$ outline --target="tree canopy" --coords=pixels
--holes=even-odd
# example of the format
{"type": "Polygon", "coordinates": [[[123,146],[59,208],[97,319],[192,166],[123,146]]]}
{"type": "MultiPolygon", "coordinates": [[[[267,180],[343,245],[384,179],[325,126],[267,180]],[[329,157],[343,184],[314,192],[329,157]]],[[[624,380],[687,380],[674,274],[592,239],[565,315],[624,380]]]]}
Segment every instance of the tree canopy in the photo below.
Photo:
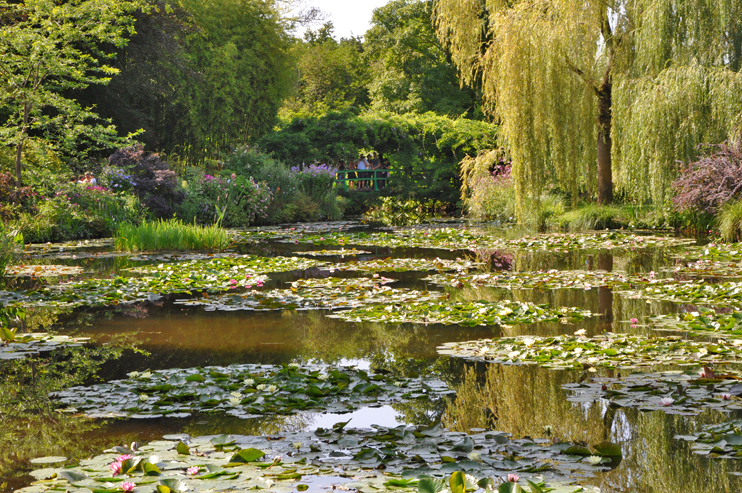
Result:
{"type": "Polygon", "coordinates": [[[119,70],[103,62],[110,56],[101,48],[108,46],[123,47],[127,41],[127,35],[133,32],[133,18],[130,14],[137,5],[130,1],[98,0],[74,0],[62,3],[50,0],[26,0],[20,3],[0,3],[2,15],[0,23],[0,114],[7,116],[0,130],[0,145],[14,147],[16,151],[15,168],[18,185],[22,182],[22,160],[24,144],[30,136],[41,136],[55,147],[73,155],[101,145],[109,147],[118,141],[115,127],[101,121],[91,107],[84,107],[77,100],[67,96],[66,92],[82,89],[92,84],[106,84],[119,70]]]}
{"type": "Polygon", "coordinates": [[[487,109],[502,120],[502,136],[511,154],[517,194],[522,207],[539,198],[544,189],[554,185],[570,193],[574,201],[582,191],[604,203],[612,200],[614,175],[617,191],[631,200],[666,203],[677,160],[693,159],[699,142],[719,142],[734,135],[742,118],[741,78],[738,70],[742,43],[742,0],[611,0],[607,1],[543,0],[439,0],[435,6],[436,27],[439,38],[449,49],[465,83],[481,81],[487,109]]]}

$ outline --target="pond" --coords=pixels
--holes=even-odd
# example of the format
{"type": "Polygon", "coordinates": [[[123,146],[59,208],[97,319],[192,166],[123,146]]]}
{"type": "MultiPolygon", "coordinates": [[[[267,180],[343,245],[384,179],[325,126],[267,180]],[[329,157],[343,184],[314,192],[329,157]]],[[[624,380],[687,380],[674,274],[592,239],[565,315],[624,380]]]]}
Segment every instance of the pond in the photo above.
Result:
{"type": "Polygon", "coordinates": [[[58,419],[36,422],[44,439],[13,457],[2,454],[2,489],[38,493],[55,489],[92,492],[257,489],[276,491],[382,490],[439,491],[443,480],[450,490],[498,489],[500,481],[517,481],[525,491],[539,491],[543,483],[564,491],[742,491],[742,465],[735,459],[742,448],[742,384],[741,322],[734,316],[742,307],[742,273],[734,269],[742,257],[732,246],[696,246],[694,241],[662,235],[616,232],[534,235],[517,230],[442,224],[389,232],[343,222],[233,232],[236,246],[225,254],[119,254],[106,242],[33,247],[0,297],[7,307],[24,307],[26,330],[51,334],[5,345],[1,359],[26,362],[55,348],[86,344],[102,347],[128,337],[138,346],[103,364],[95,379],[52,396],[58,419]]]}

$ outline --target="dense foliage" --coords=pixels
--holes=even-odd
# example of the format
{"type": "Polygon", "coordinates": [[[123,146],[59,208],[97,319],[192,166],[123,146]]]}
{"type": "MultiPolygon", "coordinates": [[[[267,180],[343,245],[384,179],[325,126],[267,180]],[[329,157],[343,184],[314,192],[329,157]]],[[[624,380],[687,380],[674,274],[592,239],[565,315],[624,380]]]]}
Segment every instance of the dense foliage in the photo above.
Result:
{"type": "Polygon", "coordinates": [[[294,164],[298,160],[309,162],[329,159],[336,162],[340,160],[352,161],[362,152],[376,151],[390,160],[392,172],[385,193],[392,195],[416,195],[422,198],[432,198],[456,204],[459,184],[459,161],[467,155],[476,155],[479,151],[492,148],[497,144],[495,125],[462,118],[453,119],[432,113],[399,115],[385,112],[370,112],[358,114],[350,110],[342,112],[328,112],[321,116],[297,116],[282,123],[279,129],[260,140],[260,147],[280,160],[294,164]]]}
{"type": "Polygon", "coordinates": [[[466,84],[482,83],[485,101],[502,122],[503,139],[509,145],[520,212],[528,210],[527,203],[537,204],[544,190],[554,184],[570,193],[574,205],[582,191],[604,203],[612,201],[614,172],[618,191],[633,201],[650,200],[663,205],[668,199],[676,161],[694,158],[696,145],[702,142],[719,142],[732,136],[742,117],[740,62],[742,58],[742,1],[723,2],[656,0],[601,2],[548,1],[480,2],[465,0],[442,0],[434,4],[438,37],[448,46],[466,84]]]}

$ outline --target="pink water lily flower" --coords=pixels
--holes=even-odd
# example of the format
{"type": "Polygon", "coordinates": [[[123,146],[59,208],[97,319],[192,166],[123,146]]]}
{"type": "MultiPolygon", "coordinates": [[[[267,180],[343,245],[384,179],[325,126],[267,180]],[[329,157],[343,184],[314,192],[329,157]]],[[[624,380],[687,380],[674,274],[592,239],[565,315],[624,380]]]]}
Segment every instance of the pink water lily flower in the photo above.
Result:
{"type": "Polygon", "coordinates": [[[121,486],[122,490],[125,492],[130,492],[135,488],[135,484],[131,482],[123,482],[121,486]]]}
{"type": "Polygon", "coordinates": [[[631,325],[636,325],[638,322],[639,321],[635,318],[631,318],[630,323],[631,321],[631,325]]]}
{"type": "Polygon", "coordinates": [[[258,280],[256,283],[256,284],[258,287],[262,287],[264,283],[263,282],[262,280],[258,280]]]}
{"type": "Polygon", "coordinates": [[[116,460],[120,463],[133,458],[133,456],[129,454],[123,454],[125,455],[120,455],[116,460]]]}
{"type": "Polygon", "coordinates": [[[122,463],[118,461],[115,461],[110,464],[109,465],[110,471],[111,469],[112,476],[116,477],[115,476],[122,473],[122,463]]]}
{"type": "Polygon", "coordinates": [[[723,393],[718,396],[723,400],[730,400],[731,398],[731,394],[727,393],[723,393]]]}
{"type": "Polygon", "coordinates": [[[516,474],[508,474],[507,477],[507,481],[510,482],[514,483],[518,481],[519,480],[519,476],[516,474]]]}
{"type": "Polygon", "coordinates": [[[187,474],[191,475],[195,475],[199,473],[200,469],[199,466],[194,466],[187,468],[187,474]]]}
{"type": "Polygon", "coordinates": [[[235,279],[230,279],[229,282],[229,284],[235,285],[239,282],[235,279]]]}

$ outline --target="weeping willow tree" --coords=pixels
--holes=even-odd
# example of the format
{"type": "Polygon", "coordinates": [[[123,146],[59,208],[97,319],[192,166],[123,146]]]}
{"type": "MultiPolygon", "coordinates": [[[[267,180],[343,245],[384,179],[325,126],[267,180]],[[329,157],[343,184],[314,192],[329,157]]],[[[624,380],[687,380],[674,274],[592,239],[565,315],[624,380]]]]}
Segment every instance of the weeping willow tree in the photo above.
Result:
{"type": "Polygon", "coordinates": [[[742,42],[742,0],[437,0],[434,11],[437,36],[450,50],[463,84],[481,85],[487,109],[502,121],[501,131],[513,161],[516,192],[521,211],[538,200],[546,187],[555,186],[570,193],[574,202],[583,188],[600,203],[611,203],[615,187],[630,200],[665,202],[677,161],[694,158],[698,142],[718,142],[733,136],[740,123],[742,112],[742,79],[739,73],[742,42]]]}

